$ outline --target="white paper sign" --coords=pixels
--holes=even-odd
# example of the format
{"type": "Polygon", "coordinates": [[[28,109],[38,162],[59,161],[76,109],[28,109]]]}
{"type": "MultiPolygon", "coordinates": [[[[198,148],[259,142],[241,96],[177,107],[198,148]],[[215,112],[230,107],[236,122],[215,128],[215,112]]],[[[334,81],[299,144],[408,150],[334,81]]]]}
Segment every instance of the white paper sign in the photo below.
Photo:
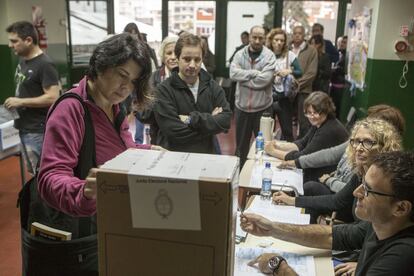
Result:
{"type": "Polygon", "coordinates": [[[198,181],[193,180],[173,179],[132,175],[128,175],[128,180],[130,196],[130,200],[133,228],[139,228],[162,229],[191,230],[201,230],[199,191],[198,181]]]}
{"type": "Polygon", "coordinates": [[[12,147],[19,144],[20,140],[19,131],[13,127],[14,121],[10,121],[0,125],[0,149],[4,150],[12,147]]]}

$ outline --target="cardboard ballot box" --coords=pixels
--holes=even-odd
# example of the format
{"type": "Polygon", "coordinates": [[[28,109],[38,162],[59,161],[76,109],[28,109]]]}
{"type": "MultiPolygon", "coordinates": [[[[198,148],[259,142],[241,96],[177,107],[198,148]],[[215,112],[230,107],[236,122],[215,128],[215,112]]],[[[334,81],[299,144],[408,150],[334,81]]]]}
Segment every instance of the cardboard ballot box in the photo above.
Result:
{"type": "Polygon", "coordinates": [[[0,150],[5,150],[17,145],[20,144],[20,139],[18,130],[14,128],[14,121],[13,120],[0,124],[0,150]]]}
{"type": "Polygon", "coordinates": [[[192,276],[215,275],[232,275],[233,262],[235,223],[237,204],[238,170],[238,157],[214,155],[130,149],[103,165],[97,175],[98,194],[97,200],[99,254],[99,265],[100,275],[188,275],[192,276]]]}

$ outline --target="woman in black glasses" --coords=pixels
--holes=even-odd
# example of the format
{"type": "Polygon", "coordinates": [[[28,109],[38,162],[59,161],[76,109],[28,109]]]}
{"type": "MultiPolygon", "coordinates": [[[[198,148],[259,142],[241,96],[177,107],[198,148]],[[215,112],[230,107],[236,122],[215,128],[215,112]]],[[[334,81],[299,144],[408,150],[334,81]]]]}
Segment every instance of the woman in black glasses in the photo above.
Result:
{"type": "Polygon", "coordinates": [[[397,151],[402,149],[401,137],[392,125],[382,119],[368,118],[356,123],[352,131],[346,153],[351,166],[355,172],[355,176],[349,181],[345,187],[336,194],[316,196],[291,197],[282,192],[273,193],[273,200],[277,203],[282,203],[288,205],[305,208],[306,212],[311,215],[311,223],[316,223],[317,219],[320,214],[324,214],[335,211],[340,211],[342,220],[349,222],[357,219],[353,214],[354,204],[354,198],[352,193],[357,186],[359,186],[368,167],[371,157],[377,153],[384,152],[397,151]]]}

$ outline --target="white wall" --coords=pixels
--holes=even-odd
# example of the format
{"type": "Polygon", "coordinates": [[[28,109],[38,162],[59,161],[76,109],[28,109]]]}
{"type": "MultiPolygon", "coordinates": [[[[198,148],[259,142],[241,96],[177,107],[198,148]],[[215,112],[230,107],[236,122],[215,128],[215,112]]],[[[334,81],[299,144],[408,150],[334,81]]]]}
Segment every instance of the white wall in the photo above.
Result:
{"type": "Polygon", "coordinates": [[[264,21],[264,17],[269,11],[268,2],[229,2],[228,5],[227,28],[227,35],[226,58],[227,61],[230,58],[234,51],[237,46],[241,45],[240,34],[244,31],[250,32],[250,28],[256,25],[263,25],[264,21]],[[253,17],[243,18],[243,14],[251,14],[255,16],[253,17]]]}
{"type": "Polygon", "coordinates": [[[403,25],[410,25],[411,21],[414,17],[414,0],[395,0],[391,1],[387,0],[380,0],[376,37],[375,47],[371,58],[387,60],[398,60],[399,58],[394,52],[394,45],[397,40],[403,39],[400,35],[400,27],[403,25]]]}
{"type": "Polygon", "coordinates": [[[353,0],[352,5],[350,18],[361,13],[362,13],[364,7],[373,8],[372,22],[368,54],[368,58],[374,59],[391,60],[397,60],[401,59],[394,53],[394,45],[396,40],[403,39],[399,35],[401,25],[409,25],[414,15],[414,1],[400,0],[353,0]]]}
{"type": "Polygon", "coordinates": [[[43,15],[46,20],[46,30],[48,38],[48,42],[52,44],[59,43],[66,43],[66,26],[63,24],[66,20],[66,5],[65,0],[0,0],[0,22],[2,27],[0,38],[0,43],[7,43],[7,35],[4,30],[4,28],[13,22],[23,20],[32,21],[32,6],[39,6],[43,8],[43,15]]]}

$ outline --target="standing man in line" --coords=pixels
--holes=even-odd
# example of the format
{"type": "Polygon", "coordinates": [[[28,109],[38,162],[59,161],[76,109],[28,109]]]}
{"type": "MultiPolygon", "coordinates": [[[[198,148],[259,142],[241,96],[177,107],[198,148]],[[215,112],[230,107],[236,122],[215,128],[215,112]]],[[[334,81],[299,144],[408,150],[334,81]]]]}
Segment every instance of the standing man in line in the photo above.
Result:
{"type": "MultiPolygon", "coordinates": [[[[336,63],[339,59],[339,53],[338,51],[331,41],[327,39],[324,39],[325,49],[325,53],[329,55],[331,64],[334,63],[336,63]]],[[[320,35],[323,37],[324,30],[324,26],[323,25],[319,23],[315,23],[312,27],[312,36],[319,35],[320,35]]]]}
{"type": "Polygon", "coordinates": [[[307,132],[310,126],[310,124],[304,113],[303,104],[308,95],[313,92],[312,86],[315,78],[317,74],[318,62],[318,54],[316,49],[308,44],[305,40],[305,30],[303,26],[295,26],[293,30],[293,37],[292,50],[296,55],[303,73],[302,77],[298,79],[299,85],[299,92],[296,98],[297,112],[298,119],[299,125],[299,134],[298,138],[302,138],[307,132]]]}
{"type": "Polygon", "coordinates": [[[273,52],[264,46],[265,38],[265,31],[262,26],[255,26],[250,29],[249,45],[236,53],[230,67],[230,78],[237,83],[236,89],[235,104],[236,136],[236,154],[240,159],[240,168],[242,168],[246,160],[249,149],[252,134],[256,137],[259,130],[260,124],[260,118],[265,110],[272,106],[273,101],[272,96],[272,83],[276,60],[273,52]]]}
{"type": "Polygon", "coordinates": [[[14,23],[7,27],[9,46],[21,59],[15,71],[16,90],[15,97],[10,97],[5,100],[4,106],[9,109],[16,109],[20,117],[15,120],[15,127],[18,129],[25,155],[26,161],[29,171],[34,172],[38,160],[40,156],[43,140],[46,116],[49,108],[59,96],[60,87],[58,73],[52,61],[40,48],[38,44],[38,35],[36,30],[30,22],[22,21],[14,23]]]}
{"type": "Polygon", "coordinates": [[[203,60],[203,50],[200,37],[190,34],[182,34],[176,43],[174,52],[178,62],[178,68],[173,68],[170,77],[157,86],[157,100],[154,109],[154,113],[156,121],[159,127],[158,138],[159,145],[168,150],[198,153],[207,153],[212,154],[217,153],[216,139],[215,135],[226,131],[230,128],[231,116],[231,112],[230,107],[225,97],[224,90],[213,79],[209,73],[201,68],[203,60]]]}

